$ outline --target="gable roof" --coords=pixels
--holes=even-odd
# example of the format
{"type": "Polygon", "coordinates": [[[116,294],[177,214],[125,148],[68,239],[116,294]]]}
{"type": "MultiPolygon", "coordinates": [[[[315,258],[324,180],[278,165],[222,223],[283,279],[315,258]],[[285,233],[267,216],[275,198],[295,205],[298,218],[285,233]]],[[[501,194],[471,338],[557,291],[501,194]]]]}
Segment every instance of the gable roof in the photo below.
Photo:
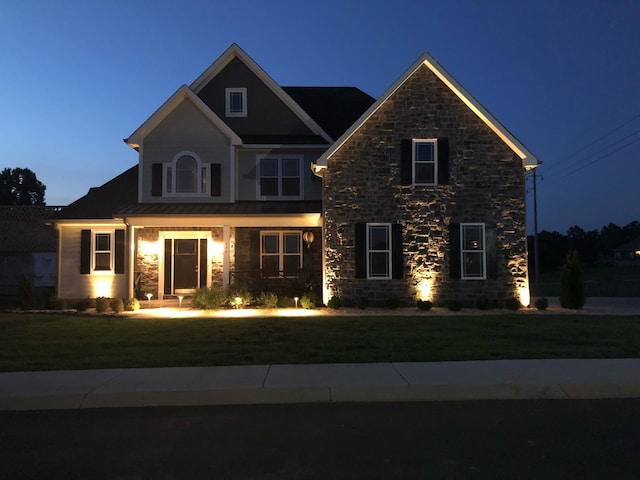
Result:
{"type": "Polygon", "coordinates": [[[196,95],[185,85],[183,85],[173,94],[140,126],[127,138],[123,140],[134,149],[138,149],[143,138],[152,130],[185,100],[191,101],[199,111],[203,113],[214,125],[228,137],[233,145],[237,145],[242,143],[240,137],[224,122],[196,95]]]}
{"type": "Polygon", "coordinates": [[[138,172],[138,165],[136,165],[99,187],[91,187],[87,194],[64,208],[59,212],[51,216],[49,220],[54,223],[71,220],[112,220],[114,212],[125,205],[137,202],[138,172]]]}
{"type": "Polygon", "coordinates": [[[46,225],[44,221],[55,212],[59,211],[61,207],[53,207],[38,205],[17,205],[13,206],[0,206],[0,253],[55,252],[57,243],[57,235],[55,231],[50,225],[46,225]]]}
{"type": "Polygon", "coordinates": [[[338,150],[420,67],[425,66],[430,70],[495,133],[499,136],[506,145],[521,158],[524,169],[536,168],[541,162],[493,116],[455,79],[429,54],[425,52],[422,56],[415,61],[360,117],[317,161],[315,168],[316,172],[327,167],[327,160],[338,150]]]}
{"type": "Polygon", "coordinates": [[[232,59],[237,58],[247,66],[274,94],[281,101],[299,118],[304,125],[327,142],[330,143],[334,140],[311,116],[248,55],[234,42],[225,52],[192,83],[189,87],[196,95],[219,73],[232,59]]]}

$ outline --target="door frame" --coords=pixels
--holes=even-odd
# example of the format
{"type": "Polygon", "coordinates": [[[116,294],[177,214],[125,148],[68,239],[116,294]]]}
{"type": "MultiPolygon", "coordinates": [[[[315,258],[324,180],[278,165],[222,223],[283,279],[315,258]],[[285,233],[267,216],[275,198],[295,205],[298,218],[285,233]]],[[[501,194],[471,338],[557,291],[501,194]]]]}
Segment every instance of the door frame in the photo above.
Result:
{"type": "MultiPolygon", "coordinates": [[[[211,287],[212,267],[212,260],[211,256],[212,248],[212,231],[163,231],[159,233],[160,250],[158,270],[158,290],[159,300],[163,299],[165,295],[165,271],[165,251],[164,244],[166,239],[193,239],[197,240],[204,239],[207,241],[207,257],[206,261],[207,269],[206,277],[207,287],[211,287]]],[[[205,285],[201,285],[203,288],[205,285]]]]}

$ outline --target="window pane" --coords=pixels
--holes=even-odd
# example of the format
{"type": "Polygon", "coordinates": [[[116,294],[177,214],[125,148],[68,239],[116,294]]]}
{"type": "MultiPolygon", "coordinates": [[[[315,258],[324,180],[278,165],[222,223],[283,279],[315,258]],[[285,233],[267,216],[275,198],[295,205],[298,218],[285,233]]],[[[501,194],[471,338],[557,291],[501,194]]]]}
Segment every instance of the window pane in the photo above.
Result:
{"type": "Polygon", "coordinates": [[[280,236],[277,234],[273,235],[262,235],[262,253],[280,253],[280,236]]]}
{"type": "Polygon", "coordinates": [[[463,277],[483,277],[483,269],[482,252],[465,252],[463,255],[463,277]]]}
{"type": "Polygon", "coordinates": [[[415,163],[415,183],[422,184],[434,184],[435,182],[434,174],[435,166],[433,163],[415,163]]]}
{"type": "Polygon", "coordinates": [[[176,164],[176,192],[187,192],[191,193],[196,192],[197,184],[197,162],[193,157],[187,156],[179,158],[176,164]]]}
{"type": "Polygon", "coordinates": [[[284,253],[290,254],[291,253],[300,253],[300,241],[301,237],[298,233],[292,234],[288,234],[284,233],[284,253]]]}
{"type": "Polygon", "coordinates": [[[282,178],[282,196],[300,196],[300,182],[299,178],[282,178]]]}
{"type": "Polygon", "coordinates": [[[389,227],[385,225],[379,226],[369,226],[369,250],[388,250],[389,246],[388,241],[389,241],[389,237],[388,233],[389,227]]]}
{"type": "Polygon", "coordinates": [[[95,239],[95,251],[110,251],[111,247],[110,248],[110,243],[111,235],[107,233],[105,234],[96,234],[95,239]]]}
{"type": "Polygon", "coordinates": [[[103,253],[95,253],[95,270],[110,270],[110,262],[111,254],[107,252],[103,253]]]}
{"type": "Polygon", "coordinates": [[[243,113],[243,96],[242,92],[229,92],[229,111],[232,113],[243,113]]]}
{"type": "Polygon", "coordinates": [[[283,259],[284,268],[284,272],[285,276],[293,276],[297,275],[300,267],[300,255],[285,255],[283,259]]]}
{"type": "Polygon", "coordinates": [[[369,276],[374,277],[389,277],[389,254],[386,252],[369,252],[369,276]]]}
{"type": "Polygon", "coordinates": [[[282,175],[286,177],[291,177],[293,176],[298,177],[300,173],[299,174],[300,168],[300,163],[297,158],[291,159],[284,158],[286,159],[282,159],[282,175]]]}
{"type": "Polygon", "coordinates": [[[278,196],[278,178],[260,178],[260,196],[278,196]]]}
{"type": "Polygon", "coordinates": [[[483,250],[483,236],[482,234],[483,230],[482,225],[464,225],[463,228],[463,250],[483,250]]]}
{"type": "Polygon", "coordinates": [[[260,176],[262,177],[266,176],[271,177],[278,177],[278,160],[274,158],[261,158],[260,161],[260,176]]]}
{"type": "Polygon", "coordinates": [[[421,142],[416,144],[415,159],[417,161],[434,161],[435,157],[435,151],[433,142],[421,142]]]}
{"type": "Polygon", "coordinates": [[[279,273],[279,255],[266,255],[262,257],[262,266],[263,274],[267,276],[277,276],[279,273]]]}

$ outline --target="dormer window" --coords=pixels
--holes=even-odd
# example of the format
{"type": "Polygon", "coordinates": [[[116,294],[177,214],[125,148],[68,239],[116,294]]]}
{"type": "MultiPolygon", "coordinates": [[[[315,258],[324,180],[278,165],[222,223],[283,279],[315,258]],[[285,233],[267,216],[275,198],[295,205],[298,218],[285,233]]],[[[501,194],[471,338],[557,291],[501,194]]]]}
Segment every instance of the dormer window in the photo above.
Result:
{"type": "Polygon", "coordinates": [[[226,88],[225,92],[226,98],[226,117],[247,117],[247,88],[226,88]]]}
{"type": "Polygon", "coordinates": [[[209,165],[204,165],[197,156],[191,152],[180,152],[170,164],[165,165],[164,179],[165,177],[164,194],[178,196],[185,195],[207,195],[209,191],[207,179],[209,178],[209,165]]]}

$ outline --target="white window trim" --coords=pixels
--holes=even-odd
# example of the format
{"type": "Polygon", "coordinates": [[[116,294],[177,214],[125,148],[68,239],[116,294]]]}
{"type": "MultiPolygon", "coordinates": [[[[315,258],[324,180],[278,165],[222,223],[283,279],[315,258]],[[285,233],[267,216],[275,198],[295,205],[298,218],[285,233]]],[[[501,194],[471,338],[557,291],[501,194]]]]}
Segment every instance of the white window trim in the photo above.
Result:
{"type": "MultiPolygon", "coordinates": [[[[264,231],[260,231],[260,269],[263,270],[263,256],[265,255],[263,252],[263,237],[271,235],[279,235],[279,253],[278,251],[279,264],[278,271],[284,273],[284,259],[285,255],[284,250],[284,235],[286,234],[297,235],[299,243],[299,253],[297,254],[299,258],[299,269],[303,269],[303,255],[302,234],[302,230],[285,230],[281,231],[275,230],[266,230],[264,231]]],[[[269,256],[274,256],[277,254],[265,254],[269,256]]],[[[293,254],[289,254],[286,256],[293,256],[293,254]]]]}
{"type": "Polygon", "coordinates": [[[300,200],[304,198],[304,186],[303,161],[304,157],[302,155],[288,154],[280,155],[262,154],[256,156],[256,200],[300,200]],[[261,178],[260,173],[260,161],[265,158],[278,159],[278,190],[279,194],[275,196],[267,196],[261,195],[261,187],[260,182],[261,178]],[[297,159],[299,167],[299,195],[295,196],[289,195],[282,195],[282,159],[297,159]]]}
{"type": "Polygon", "coordinates": [[[101,230],[91,230],[91,273],[99,275],[107,275],[114,274],[115,264],[114,266],[115,260],[115,233],[114,229],[106,230],[99,229],[101,230]],[[106,252],[106,250],[102,250],[98,251],[96,248],[96,236],[100,234],[110,235],[110,262],[109,269],[103,270],[96,270],[96,254],[100,252],[106,252]]]}
{"type": "Polygon", "coordinates": [[[225,115],[228,117],[247,117],[247,88],[225,88],[225,115]],[[231,103],[230,99],[232,93],[241,93],[242,97],[242,104],[243,108],[241,112],[231,112],[231,103]]]}
{"type": "Polygon", "coordinates": [[[460,223],[460,244],[461,280],[487,280],[486,248],[487,250],[486,241],[486,229],[484,223],[460,223]],[[482,226],[482,232],[481,236],[483,244],[482,253],[482,276],[465,276],[465,269],[464,265],[466,252],[473,252],[477,254],[478,250],[464,250],[464,229],[468,226],[482,226]]]}
{"type": "MultiPolygon", "coordinates": [[[[367,279],[372,280],[387,280],[392,279],[392,254],[393,250],[392,239],[392,223],[366,223],[366,257],[367,279]],[[388,263],[387,267],[388,275],[384,276],[377,275],[373,276],[371,275],[370,256],[371,251],[369,247],[370,245],[369,239],[370,237],[370,227],[379,227],[383,226],[387,228],[388,250],[386,250],[388,257],[388,263]]],[[[385,252],[385,250],[373,250],[373,252],[385,252]]]]}
{"type": "Polygon", "coordinates": [[[190,151],[183,151],[175,155],[171,163],[167,163],[163,165],[163,196],[168,197],[205,197],[210,196],[210,175],[210,164],[203,164],[198,155],[190,151]],[[176,168],[178,160],[185,156],[190,156],[196,160],[197,178],[196,183],[201,189],[203,182],[204,175],[205,190],[197,192],[176,192],[177,172],[176,168]],[[169,175],[171,171],[171,191],[168,190],[167,185],[169,175]]]}
{"type": "Polygon", "coordinates": [[[412,181],[413,185],[424,186],[433,186],[438,184],[438,143],[437,139],[412,139],[412,181]],[[416,146],[421,143],[432,143],[434,146],[434,158],[433,162],[417,162],[420,163],[434,163],[434,183],[420,183],[416,182],[416,168],[415,168],[417,160],[416,159],[416,146]]]}

